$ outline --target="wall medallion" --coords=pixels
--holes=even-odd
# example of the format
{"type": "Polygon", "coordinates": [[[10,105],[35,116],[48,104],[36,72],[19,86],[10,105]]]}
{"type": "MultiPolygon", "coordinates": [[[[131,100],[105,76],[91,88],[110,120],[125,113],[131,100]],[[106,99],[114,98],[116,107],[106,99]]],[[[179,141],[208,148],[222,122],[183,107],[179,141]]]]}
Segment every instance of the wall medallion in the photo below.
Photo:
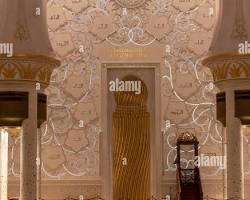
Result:
{"type": "Polygon", "coordinates": [[[139,7],[144,4],[147,0],[115,0],[115,2],[116,2],[121,6],[125,8],[135,8],[139,7]]]}

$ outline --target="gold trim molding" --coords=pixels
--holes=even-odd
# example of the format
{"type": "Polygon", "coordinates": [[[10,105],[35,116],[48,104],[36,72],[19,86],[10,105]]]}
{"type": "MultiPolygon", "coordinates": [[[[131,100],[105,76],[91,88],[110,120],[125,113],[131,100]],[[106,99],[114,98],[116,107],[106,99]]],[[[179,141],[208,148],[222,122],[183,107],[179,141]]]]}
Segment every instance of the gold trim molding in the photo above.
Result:
{"type": "Polygon", "coordinates": [[[244,54],[228,53],[226,54],[221,54],[209,57],[204,60],[203,61],[203,65],[207,66],[211,71],[213,75],[214,81],[215,82],[217,82],[227,80],[248,79],[250,79],[250,54],[244,54]]]}
{"type": "MultiPolygon", "coordinates": [[[[6,128],[6,130],[8,133],[10,137],[16,138],[20,136],[21,134],[21,128],[17,127],[10,127],[6,128]]],[[[0,128],[0,130],[5,129],[3,128],[4,127],[0,128]]],[[[1,134],[1,130],[0,132],[1,134]]]]}
{"type": "Polygon", "coordinates": [[[11,57],[7,57],[4,55],[0,55],[0,79],[1,81],[6,80],[12,80],[19,81],[23,80],[28,81],[33,81],[49,85],[51,75],[53,71],[56,67],[60,66],[60,61],[56,59],[47,56],[39,55],[32,55],[24,54],[22,55],[15,55],[11,57]]]}

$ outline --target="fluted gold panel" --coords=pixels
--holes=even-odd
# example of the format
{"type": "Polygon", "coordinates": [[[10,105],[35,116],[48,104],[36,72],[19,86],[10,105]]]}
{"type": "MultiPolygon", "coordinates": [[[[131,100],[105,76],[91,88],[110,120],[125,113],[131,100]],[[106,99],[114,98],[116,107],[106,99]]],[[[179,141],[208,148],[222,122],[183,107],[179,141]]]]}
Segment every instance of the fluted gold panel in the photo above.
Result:
{"type": "Polygon", "coordinates": [[[113,140],[113,200],[145,200],[150,199],[150,127],[150,118],[149,114],[146,110],[145,104],[147,96],[146,86],[143,83],[142,92],[139,96],[131,92],[117,92],[115,95],[117,105],[116,110],[113,114],[113,130],[112,134],[113,140]]]}

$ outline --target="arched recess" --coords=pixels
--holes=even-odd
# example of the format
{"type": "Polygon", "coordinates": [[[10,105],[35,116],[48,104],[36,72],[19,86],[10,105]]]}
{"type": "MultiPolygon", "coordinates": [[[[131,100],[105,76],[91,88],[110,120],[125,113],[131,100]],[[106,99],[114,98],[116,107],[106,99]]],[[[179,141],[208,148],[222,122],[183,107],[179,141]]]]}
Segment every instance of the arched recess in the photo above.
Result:
{"type": "Polygon", "coordinates": [[[150,132],[150,115],[147,111],[147,98],[148,94],[147,87],[143,81],[133,75],[129,75],[122,79],[125,86],[129,86],[129,90],[135,86],[139,91],[119,91],[114,93],[114,95],[116,106],[112,116],[112,142],[113,180],[112,179],[113,187],[113,199],[132,199],[143,200],[150,199],[150,132]]]}
{"type": "Polygon", "coordinates": [[[113,200],[113,171],[112,126],[112,115],[115,111],[116,105],[114,95],[114,93],[109,91],[109,82],[117,78],[121,79],[130,74],[139,77],[144,82],[147,87],[148,91],[147,110],[150,114],[150,185],[150,195],[151,195],[159,199],[162,197],[162,176],[163,172],[162,157],[162,135],[160,127],[161,123],[160,104],[160,65],[156,63],[137,63],[133,64],[125,63],[106,63],[102,65],[102,114],[102,133],[100,137],[100,171],[102,182],[102,192],[101,194],[104,199],[113,200]]]}

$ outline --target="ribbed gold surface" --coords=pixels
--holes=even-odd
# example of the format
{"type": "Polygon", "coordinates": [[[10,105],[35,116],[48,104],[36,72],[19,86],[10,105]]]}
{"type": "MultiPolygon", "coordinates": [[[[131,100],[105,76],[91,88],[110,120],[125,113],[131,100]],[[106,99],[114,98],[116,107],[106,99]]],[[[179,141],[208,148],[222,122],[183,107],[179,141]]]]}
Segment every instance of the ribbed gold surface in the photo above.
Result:
{"type": "Polygon", "coordinates": [[[127,106],[132,107],[130,106],[137,107],[145,107],[146,101],[147,101],[147,97],[148,95],[146,86],[141,80],[136,78],[137,77],[132,76],[128,76],[124,78],[123,81],[141,81],[141,93],[139,94],[135,94],[135,92],[116,92],[114,95],[116,103],[119,106],[127,106]]]}
{"type": "Polygon", "coordinates": [[[145,104],[147,95],[146,94],[146,88],[143,84],[143,92],[139,95],[134,95],[130,92],[120,92],[115,94],[117,105],[116,111],[113,114],[113,134],[112,132],[113,140],[113,200],[145,200],[150,199],[150,131],[149,133],[150,119],[149,114],[146,110],[145,104]],[[124,165],[123,160],[125,157],[127,161],[127,165],[124,165]]]}

